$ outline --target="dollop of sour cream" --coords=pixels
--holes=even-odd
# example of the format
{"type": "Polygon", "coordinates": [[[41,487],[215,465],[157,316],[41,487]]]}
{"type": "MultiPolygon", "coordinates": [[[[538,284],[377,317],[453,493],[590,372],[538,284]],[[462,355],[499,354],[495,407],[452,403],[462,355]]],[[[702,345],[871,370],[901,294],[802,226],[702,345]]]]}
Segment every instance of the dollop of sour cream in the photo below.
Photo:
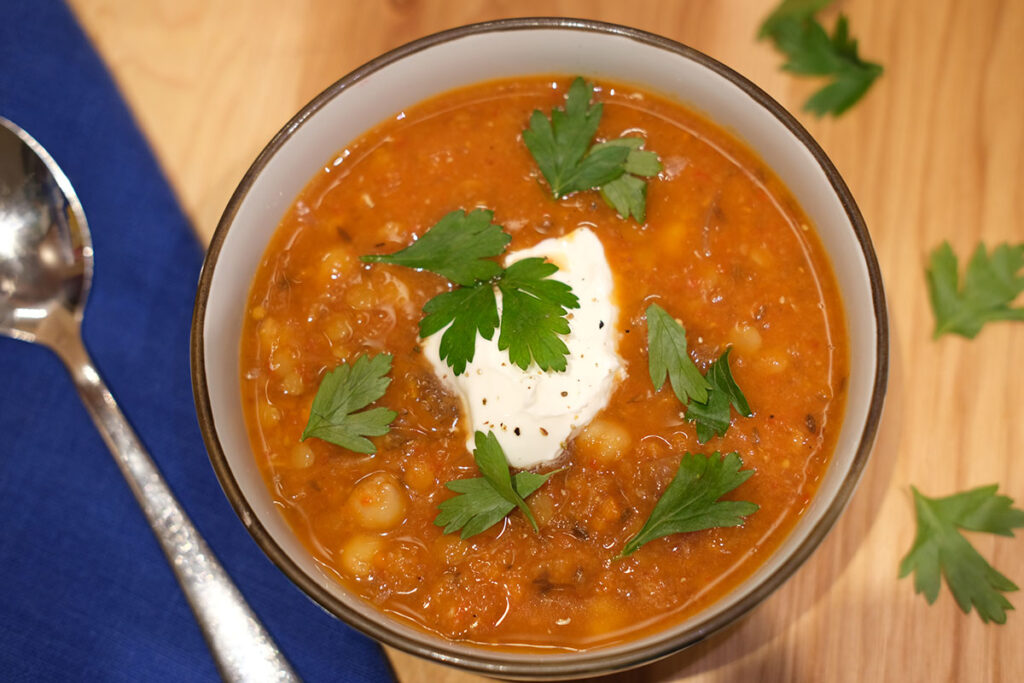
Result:
{"type": "MultiPolygon", "coordinates": [[[[578,298],[580,307],[569,311],[570,333],[562,338],[570,351],[565,372],[542,371],[533,364],[526,372],[509,362],[507,351],[498,351],[496,332],[490,341],[477,337],[474,357],[463,374],[455,376],[439,356],[440,331],[423,341],[424,351],[436,374],[462,400],[464,416],[469,424],[468,449],[473,449],[473,433],[493,431],[501,444],[512,467],[527,468],[557,460],[568,441],[606,405],[623,370],[623,363],[617,352],[618,309],[614,302],[614,285],[611,271],[599,238],[588,228],[580,228],[563,237],[547,239],[530,248],[508,253],[505,260],[507,265],[528,257],[544,257],[560,268],[552,277],[569,285],[578,298]]],[[[499,313],[501,309],[501,293],[496,291],[499,313]]]]}

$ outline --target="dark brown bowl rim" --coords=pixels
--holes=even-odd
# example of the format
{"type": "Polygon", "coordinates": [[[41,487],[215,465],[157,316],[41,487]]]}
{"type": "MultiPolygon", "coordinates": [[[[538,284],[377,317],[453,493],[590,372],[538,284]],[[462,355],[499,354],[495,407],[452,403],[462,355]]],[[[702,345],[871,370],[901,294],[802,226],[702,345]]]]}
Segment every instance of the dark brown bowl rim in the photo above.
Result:
{"type": "Polygon", "coordinates": [[[272,138],[245,174],[226,207],[213,236],[200,275],[191,331],[191,372],[198,419],[212,466],[233,508],[263,551],[299,588],[330,613],[381,642],[426,659],[493,676],[523,678],[567,678],[622,670],[649,663],[692,645],[734,621],[764,600],[800,567],[828,533],[852,496],[871,452],[883,408],[889,364],[889,333],[885,297],[878,263],[864,220],[847,186],[826,154],[797,120],[763,90],[727,66],[698,51],[672,40],[630,27],[584,19],[541,17],[499,20],[467,25],[432,34],[394,49],[362,65],[327,88],[306,105],[272,138]],[[240,206],[260,172],[291,136],[315,113],[338,94],[387,65],[444,42],[482,33],[535,30],[572,30],[617,35],[682,56],[726,78],[778,119],[810,152],[832,186],[853,227],[868,272],[877,331],[876,348],[877,363],[865,425],[850,470],[824,513],[799,546],[765,581],[732,606],[694,628],[674,633],[670,627],[666,636],[634,650],[609,649],[548,656],[493,651],[435,638],[432,645],[411,642],[388,626],[392,620],[385,616],[379,623],[351,609],[306,575],[271,537],[245,499],[227,461],[214,424],[205,371],[204,326],[206,307],[213,275],[224,240],[240,206]]]}

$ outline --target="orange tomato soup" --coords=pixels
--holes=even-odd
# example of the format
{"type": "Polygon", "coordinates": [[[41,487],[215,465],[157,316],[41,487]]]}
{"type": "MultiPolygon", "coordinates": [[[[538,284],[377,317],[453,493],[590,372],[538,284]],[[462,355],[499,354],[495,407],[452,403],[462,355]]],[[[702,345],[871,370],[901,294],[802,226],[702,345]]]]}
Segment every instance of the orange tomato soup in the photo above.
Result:
{"type": "Polygon", "coordinates": [[[571,650],[605,646],[644,635],[706,608],[747,578],[785,538],[809,503],[828,464],[841,425],[849,352],[841,304],[826,255],[807,219],[784,186],[742,142],[678,104],[628,86],[598,82],[594,98],[605,105],[597,140],[640,134],[662,160],[663,172],[648,183],[646,225],[622,219],[592,190],[554,201],[520,135],[533,111],[562,106],[571,78],[530,78],[484,83],[439,96],[395,115],[329,158],[288,211],[271,242],[252,285],[241,351],[241,384],[252,449],[280,511],[325,571],[363,599],[395,618],[449,639],[505,648],[571,650]],[[362,264],[360,255],[398,251],[452,210],[487,207],[512,238],[510,251],[588,226],[602,241],[616,283],[618,350],[627,371],[606,406],[545,472],[564,467],[527,500],[541,529],[536,534],[520,511],[467,541],[434,525],[439,503],[455,495],[444,486],[450,480],[480,476],[466,444],[468,428],[457,398],[436,378],[416,336],[424,303],[450,286],[441,276],[395,266],[362,264]],[[685,324],[691,356],[702,371],[730,345],[732,370],[755,415],[733,417],[727,433],[701,445],[669,386],[655,392],[648,373],[645,309],[654,301],[685,324]],[[725,498],[752,501],[761,507],[740,526],[672,535],[648,543],[628,558],[614,559],[626,541],[640,529],[686,452],[709,454],[736,451],[754,475],[725,498]],[[321,376],[341,363],[384,351],[393,355],[392,382],[380,404],[398,412],[388,435],[373,438],[376,455],[356,454],[317,439],[300,440],[321,376]]]}

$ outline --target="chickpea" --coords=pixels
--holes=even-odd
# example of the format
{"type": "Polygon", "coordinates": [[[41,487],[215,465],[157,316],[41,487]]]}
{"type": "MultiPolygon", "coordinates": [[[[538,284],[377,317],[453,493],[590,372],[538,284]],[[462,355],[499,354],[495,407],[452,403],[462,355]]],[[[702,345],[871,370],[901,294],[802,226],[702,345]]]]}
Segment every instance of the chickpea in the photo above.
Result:
{"type": "Polygon", "coordinates": [[[312,449],[308,444],[300,442],[292,448],[290,462],[291,466],[297,469],[304,469],[312,466],[315,460],[315,455],[312,449]]]}
{"type": "Polygon", "coordinates": [[[364,311],[372,309],[377,306],[380,300],[380,295],[376,292],[372,283],[364,280],[359,280],[350,285],[345,292],[344,297],[345,304],[356,311],[364,311]]]}
{"type": "Polygon", "coordinates": [[[384,472],[377,472],[362,479],[355,485],[347,501],[347,508],[357,523],[365,529],[385,530],[395,527],[404,519],[407,502],[407,495],[402,484],[391,474],[384,472]]]}
{"type": "Polygon", "coordinates": [[[784,356],[770,353],[766,353],[757,358],[758,364],[762,371],[771,374],[780,374],[788,370],[789,362],[788,358],[784,356]]]}
{"type": "Polygon", "coordinates": [[[269,366],[272,372],[279,377],[287,374],[294,369],[297,359],[297,354],[289,347],[278,344],[272,348],[269,358],[269,366]]]}
{"type": "Polygon", "coordinates": [[[261,346],[267,349],[273,348],[280,330],[280,326],[276,318],[265,318],[259,323],[258,334],[261,346]]]}
{"type": "Polygon", "coordinates": [[[261,402],[258,409],[259,421],[263,427],[271,427],[277,425],[281,419],[281,414],[280,410],[271,404],[266,402],[261,402]]]}
{"type": "Polygon", "coordinates": [[[470,544],[455,534],[440,537],[435,545],[435,553],[439,555],[443,561],[447,566],[453,566],[465,559],[469,552],[470,548],[470,544]]]}
{"type": "Polygon", "coordinates": [[[377,269],[371,275],[371,280],[380,302],[386,302],[388,306],[402,310],[407,314],[413,314],[417,309],[412,302],[409,286],[393,273],[385,269],[377,269]]]}
{"type": "Polygon", "coordinates": [[[619,422],[599,417],[594,419],[576,438],[577,449],[584,457],[591,458],[601,465],[606,466],[611,464],[620,458],[632,445],[632,439],[625,427],[619,422]]]}
{"type": "Polygon", "coordinates": [[[340,552],[342,569],[351,576],[355,578],[367,578],[371,573],[373,568],[372,564],[375,557],[380,551],[383,544],[383,539],[376,535],[364,534],[357,534],[348,539],[342,547],[340,552]]]}
{"type": "Polygon", "coordinates": [[[281,388],[284,393],[295,396],[300,395],[304,392],[306,387],[301,375],[296,370],[291,370],[284,375],[281,381],[281,388]]]}
{"type": "Polygon", "coordinates": [[[340,245],[329,250],[322,256],[318,272],[321,288],[326,290],[333,281],[346,278],[359,267],[358,257],[350,246],[340,245]]]}
{"type": "Polygon", "coordinates": [[[550,583],[558,585],[571,585],[575,583],[581,566],[574,555],[569,553],[564,553],[556,556],[543,565],[546,577],[550,583]]]}
{"type": "Polygon", "coordinates": [[[762,338],[760,332],[754,327],[747,325],[737,325],[731,333],[731,339],[737,352],[743,355],[748,356],[755,355],[762,345],[762,338]]]}
{"type": "Polygon", "coordinates": [[[539,492],[529,497],[529,505],[534,515],[536,521],[539,527],[545,527],[550,521],[554,513],[554,502],[550,496],[543,492],[539,492]]]}
{"type": "MultiPolygon", "coordinates": [[[[269,369],[281,378],[294,370],[301,356],[293,334],[290,329],[286,327],[280,328],[274,324],[273,329],[277,330],[276,336],[269,346],[269,369]]],[[[261,325],[261,337],[263,330],[261,325]]]]}
{"type": "Polygon", "coordinates": [[[608,497],[602,501],[589,521],[589,526],[592,530],[600,532],[605,530],[614,522],[620,519],[622,514],[621,508],[616,499],[612,497],[608,497]]]}
{"type": "Polygon", "coordinates": [[[353,327],[352,322],[348,316],[343,314],[335,314],[328,319],[324,326],[324,330],[332,347],[343,343],[347,341],[351,338],[353,331],[353,327]]]}
{"type": "Polygon", "coordinates": [[[434,468],[430,463],[418,458],[408,460],[403,475],[403,479],[406,485],[416,492],[423,493],[427,493],[435,486],[436,478],[434,468]]]}

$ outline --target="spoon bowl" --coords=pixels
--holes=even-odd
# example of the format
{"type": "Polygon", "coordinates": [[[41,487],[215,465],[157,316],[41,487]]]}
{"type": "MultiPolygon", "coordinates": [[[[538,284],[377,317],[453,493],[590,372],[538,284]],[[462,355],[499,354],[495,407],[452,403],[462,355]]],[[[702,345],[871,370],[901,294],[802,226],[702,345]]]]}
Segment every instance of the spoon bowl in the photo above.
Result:
{"type": "Polygon", "coordinates": [[[299,679],[181,507],[102,380],[82,342],[80,326],[92,275],[93,251],[84,211],[69,180],[42,146],[18,126],[0,116],[0,334],[49,347],[62,359],[87,409],[146,516],[199,623],[223,679],[230,681],[295,681],[299,679]]]}
{"type": "Polygon", "coordinates": [[[40,329],[54,308],[62,308],[80,321],[91,280],[93,257],[90,234],[84,212],[70,182],[44,148],[26,133],[6,119],[0,118],[0,263],[0,333],[27,341],[49,342],[38,337],[40,329]]]}

